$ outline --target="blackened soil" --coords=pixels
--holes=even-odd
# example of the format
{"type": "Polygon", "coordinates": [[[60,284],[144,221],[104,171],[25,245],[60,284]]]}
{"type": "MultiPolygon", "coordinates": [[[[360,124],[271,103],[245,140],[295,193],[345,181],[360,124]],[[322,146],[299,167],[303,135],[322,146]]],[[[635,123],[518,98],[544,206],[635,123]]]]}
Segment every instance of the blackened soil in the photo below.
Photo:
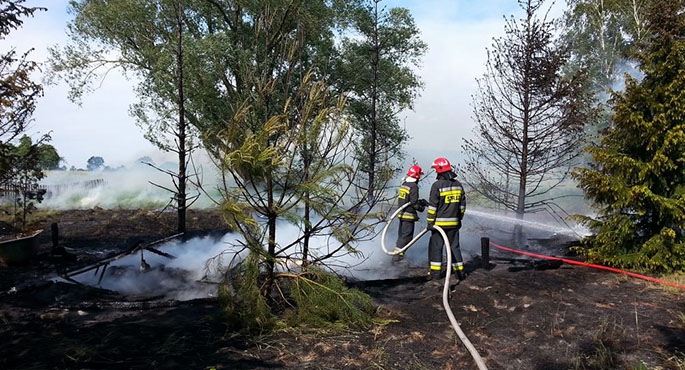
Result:
{"type": "MultiPolygon", "coordinates": [[[[183,302],[146,298],[125,297],[116,292],[51,280],[57,273],[93,263],[105,253],[113,253],[174,235],[176,215],[140,210],[112,210],[95,209],[52,213],[34,222],[43,228],[38,255],[25,266],[0,267],[0,369],[430,369],[477,369],[474,359],[449,322],[443,298],[444,281],[425,282],[422,271],[407,270],[402,278],[352,283],[373,297],[380,320],[371,329],[343,331],[287,331],[261,337],[247,337],[231,332],[222,320],[217,300],[199,299],[183,302]],[[58,224],[59,242],[55,249],[50,235],[53,222],[58,224]]],[[[542,268],[513,261],[497,261],[484,270],[476,256],[467,256],[469,276],[463,281],[450,280],[448,304],[465,335],[489,369],[640,369],[684,369],[685,354],[685,292],[643,280],[590,268],[564,264],[542,268]]],[[[188,214],[188,235],[226,232],[219,214],[213,211],[193,211],[188,214]]]]}

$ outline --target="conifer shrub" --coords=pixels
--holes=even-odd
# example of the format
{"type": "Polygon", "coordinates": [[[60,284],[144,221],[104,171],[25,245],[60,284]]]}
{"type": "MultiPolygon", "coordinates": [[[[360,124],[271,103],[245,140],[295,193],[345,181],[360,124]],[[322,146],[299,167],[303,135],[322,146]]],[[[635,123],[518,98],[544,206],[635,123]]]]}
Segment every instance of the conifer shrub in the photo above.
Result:
{"type": "Polygon", "coordinates": [[[280,273],[276,275],[276,293],[266,296],[262,288],[266,275],[260,270],[257,257],[250,256],[227,274],[225,281],[219,286],[219,301],[226,319],[230,327],[250,333],[265,333],[279,327],[340,328],[366,328],[373,324],[375,315],[375,308],[370,297],[360,290],[348,287],[338,275],[315,268],[310,268],[304,273],[280,273]]]}
{"type": "Polygon", "coordinates": [[[591,261],[619,267],[661,273],[685,271],[685,165],[685,126],[683,122],[685,108],[683,92],[685,88],[685,14],[679,1],[656,0],[649,5],[646,15],[649,36],[634,57],[644,75],[641,79],[627,76],[624,90],[613,93],[610,102],[613,108],[612,125],[604,132],[600,142],[587,148],[592,160],[588,166],[574,169],[573,175],[596,211],[597,217],[579,217],[595,234],[584,241],[585,248],[577,250],[591,261]]]}
{"type": "Polygon", "coordinates": [[[275,318],[265,297],[260,290],[260,271],[257,258],[250,254],[245,260],[227,274],[226,278],[219,287],[218,293],[219,301],[228,324],[230,327],[252,333],[263,332],[272,329],[275,322],[275,318]]]}
{"type": "Polygon", "coordinates": [[[347,287],[342,279],[335,274],[311,267],[306,273],[295,275],[289,275],[290,279],[283,280],[283,290],[289,294],[291,305],[284,313],[283,318],[286,324],[293,326],[302,325],[312,327],[348,327],[367,328],[374,322],[375,310],[371,298],[365,293],[357,289],[347,287]]]}

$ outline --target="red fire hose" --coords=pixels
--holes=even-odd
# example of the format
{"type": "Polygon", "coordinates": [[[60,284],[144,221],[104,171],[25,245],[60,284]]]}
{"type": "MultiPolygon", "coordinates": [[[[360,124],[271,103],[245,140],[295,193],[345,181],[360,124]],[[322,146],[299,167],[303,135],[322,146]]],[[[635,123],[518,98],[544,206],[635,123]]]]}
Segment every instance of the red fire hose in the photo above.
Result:
{"type": "Polygon", "coordinates": [[[549,256],[523,251],[505,247],[492,242],[489,243],[491,245],[501,250],[520,254],[542,259],[562,261],[562,262],[570,264],[588,267],[595,268],[634,277],[652,282],[685,290],[685,286],[658,279],[651,277],[627,271],[600,265],[579,261],[557,257],[549,256]]]}

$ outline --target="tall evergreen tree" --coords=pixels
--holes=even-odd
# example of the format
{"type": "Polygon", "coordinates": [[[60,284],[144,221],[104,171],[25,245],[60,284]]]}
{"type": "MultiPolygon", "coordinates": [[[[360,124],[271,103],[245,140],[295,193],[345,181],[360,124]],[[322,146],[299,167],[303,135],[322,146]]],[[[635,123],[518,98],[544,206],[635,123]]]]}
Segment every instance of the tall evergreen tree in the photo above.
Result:
{"type": "Polygon", "coordinates": [[[402,145],[408,140],[408,135],[399,123],[398,113],[405,109],[412,109],[414,101],[423,85],[414,68],[418,67],[421,58],[426,52],[427,46],[420,38],[419,31],[408,9],[399,7],[388,9],[382,6],[382,0],[371,0],[355,12],[354,23],[358,35],[343,37],[341,57],[338,68],[338,76],[342,91],[349,94],[348,111],[355,129],[358,140],[356,151],[366,182],[360,185],[365,191],[368,204],[375,203],[390,179],[395,175],[397,163],[403,158],[402,145]]]}
{"type": "Polygon", "coordinates": [[[589,167],[576,169],[573,174],[586,194],[598,209],[597,217],[580,217],[596,234],[586,239],[586,248],[582,250],[591,260],[620,267],[662,272],[685,269],[685,33],[685,0],[655,0],[647,13],[648,34],[636,57],[644,77],[640,80],[627,76],[625,91],[614,94],[611,102],[615,112],[612,118],[612,125],[599,144],[588,148],[593,161],[589,167]]]}
{"type": "Polygon", "coordinates": [[[535,0],[518,0],[526,15],[517,22],[512,18],[506,22],[504,38],[496,39],[492,50],[488,50],[487,72],[478,82],[478,90],[474,98],[474,114],[477,122],[475,139],[464,139],[463,149],[466,157],[465,180],[474,191],[516,213],[517,218],[523,219],[525,213],[540,210],[546,195],[563,181],[580,152],[583,126],[590,112],[591,103],[583,87],[585,75],[582,70],[568,76],[561,74],[569,56],[567,47],[555,43],[555,23],[538,14],[545,1],[535,0]]]}

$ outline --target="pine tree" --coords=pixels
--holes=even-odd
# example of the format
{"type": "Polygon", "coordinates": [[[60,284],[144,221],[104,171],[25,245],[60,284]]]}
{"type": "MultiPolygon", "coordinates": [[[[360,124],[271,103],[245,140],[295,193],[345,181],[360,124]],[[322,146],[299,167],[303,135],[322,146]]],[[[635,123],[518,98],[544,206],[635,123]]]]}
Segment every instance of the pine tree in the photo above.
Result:
{"type": "Polygon", "coordinates": [[[368,0],[363,2],[365,6],[357,10],[354,19],[354,24],[358,32],[343,36],[341,44],[341,56],[337,69],[339,88],[349,92],[348,111],[353,126],[357,133],[356,157],[360,160],[362,174],[359,186],[365,191],[369,205],[380,201],[388,182],[397,172],[397,165],[405,158],[401,147],[409,138],[399,121],[399,113],[406,109],[413,109],[414,102],[423,87],[423,83],[415,71],[427,49],[427,45],[420,39],[420,33],[408,9],[397,7],[388,9],[381,4],[383,0],[368,0]]]}
{"type": "Polygon", "coordinates": [[[659,0],[649,10],[648,21],[650,36],[636,58],[644,75],[642,80],[627,76],[625,91],[614,94],[611,103],[614,109],[611,126],[599,145],[588,148],[594,162],[587,168],[577,168],[573,174],[586,194],[586,198],[592,200],[599,211],[596,218],[580,217],[596,234],[586,239],[586,248],[581,250],[590,260],[620,267],[659,272],[685,270],[685,124],[685,1],[659,0]]]}
{"type": "Polygon", "coordinates": [[[592,113],[592,102],[583,86],[586,74],[583,70],[567,75],[562,74],[569,57],[567,45],[559,44],[555,37],[556,21],[547,19],[543,9],[544,0],[519,0],[519,5],[526,15],[519,20],[507,19],[504,38],[495,39],[486,64],[486,73],[478,81],[478,91],[473,97],[474,116],[476,120],[475,139],[465,139],[462,147],[466,158],[465,182],[474,190],[489,200],[515,212],[518,219],[523,219],[526,213],[539,212],[552,197],[550,192],[564,181],[582,149],[583,127],[592,113]]]}

